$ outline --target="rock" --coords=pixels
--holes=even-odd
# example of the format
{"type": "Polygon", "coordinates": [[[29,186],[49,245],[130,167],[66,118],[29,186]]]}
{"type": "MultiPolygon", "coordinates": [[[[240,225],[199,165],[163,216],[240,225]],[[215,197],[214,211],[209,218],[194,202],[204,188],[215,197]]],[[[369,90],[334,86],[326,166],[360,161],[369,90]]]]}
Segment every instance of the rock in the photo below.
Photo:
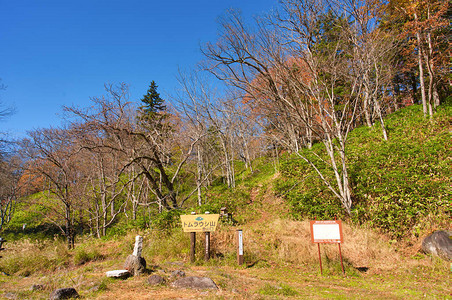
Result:
{"type": "Polygon", "coordinates": [[[164,284],[165,283],[165,279],[162,277],[158,275],[153,275],[149,277],[148,276],[147,283],[149,284],[155,286],[153,285],[157,285],[164,284]]]}
{"type": "Polygon", "coordinates": [[[202,277],[188,276],[190,277],[185,277],[177,280],[172,283],[173,288],[174,287],[181,288],[204,289],[218,289],[217,285],[214,283],[212,279],[206,277],[202,277]]]}
{"type": "Polygon", "coordinates": [[[44,285],[40,284],[33,284],[30,288],[31,291],[43,290],[44,289],[44,285]]]}
{"type": "Polygon", "coordinates": [[[51,300],[68,299],[73,298],[77,298],[80,296],[74,288],[62,288],[60,289],[55,290],[50,294],[50,298],[51,300]]]}
{"type": "Polygon", "coordinates": [[[174,278],[182,278],[186,276],[185,272],[181,270],[176,270],[171,272],[171,277],[174,278]]]}
{"type": "Polygon", "coordinates": [[[135,276],[144,273],[146,269],[146,262],[144,258],[133,255],[129,255],[126,260],[124,266],[125,269],[129,271],[132,276],[135,276]]]}
{"type": "Polygon", "coordinates": [[[422,243],[422,248],[423,252],[437,256],[445,260],[452,260],[452,243],[451,234],[445,231],[436,231],[425,238],[422,243]]]}
{"type": "Polygon", "coordinates": [[[134,248],[133,255],[139,257],[141,257],[142,250],[143,238],[142,236],[136,236],[134,248]]]}
{"type": "Polygon", "coordinates": [[[107,271],[106,274],[107,277],[118,278],[126,278],[130,276],[131,275],[129,271],[127,270],[115,270],[111,271],[107,271]]]}

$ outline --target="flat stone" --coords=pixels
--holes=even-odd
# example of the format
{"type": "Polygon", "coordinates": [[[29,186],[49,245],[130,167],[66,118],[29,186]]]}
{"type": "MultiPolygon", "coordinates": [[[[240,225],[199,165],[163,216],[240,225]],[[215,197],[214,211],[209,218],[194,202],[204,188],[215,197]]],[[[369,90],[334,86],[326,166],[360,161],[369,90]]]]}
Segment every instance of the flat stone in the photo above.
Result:
{"type": "Polygon", "coordinates": [[[126,278],[130,276],[131,275],[129,271],[127,270],[114,270],[110,271],[107,271],[106,274],[107,277],[116,278],[126,278]]]}
{"type": "Polygon", "coordinates": [[[207,277],[203,277],[189,276],[190,277],[185,277],[177,280],[172,283],[172,286],[178,288],[183,288],[202,289],[218,289],[217,285],[213,282],[213,280],[207,277]]]}

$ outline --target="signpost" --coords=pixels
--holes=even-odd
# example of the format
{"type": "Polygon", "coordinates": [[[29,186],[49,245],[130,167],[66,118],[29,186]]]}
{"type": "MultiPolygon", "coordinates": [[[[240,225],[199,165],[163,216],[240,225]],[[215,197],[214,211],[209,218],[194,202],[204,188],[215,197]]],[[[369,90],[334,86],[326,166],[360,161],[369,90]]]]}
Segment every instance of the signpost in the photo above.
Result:
{"type": "Polygon", "coordinates": [[[338,244],[343,274],[345,273],[341,251],[341,246],[339,245],[343,242],[342,225],[341,220],[335,220],[319,221],[315,220],[310,222],[311,234],[311,241],[318,244],[318,250],[321,274],[323,274],[322,267],[320,248],[320,243],[336,243],[338,244]]]}
{"type": "Polygon", "coordinates": [[[180,215],[181,219],[182,225],[184,232],[211,232],[215,231],[218,223],[219,214],[210,214],[198,215],[180,215]]]}
{"type": "Polygon", "coordinates": [[[244,259],[243,242],[243,233],[241,229],[240,229],[236,231],[237,233],[237,240],[238,244],[237,255],[237,261],[239,265],[242,265],[244,263],[244,259]]]}
{"type": "Polygon", "coordinates": [[[191,262],[195,262],[195,252],[196,236],[196,232],[205,232],[205,243],[206,241],[205,250],[205,258],[207,261],[210,257],[210,232],[215,231],[218,223],[219,214],[211,214],[207,212],[203,215],[196,215],[194,212],[190,215],[181,215],[182,229],[183,227],[184,232],[190,232],[190,237],[191,243],[190,258],[191,262]]]}

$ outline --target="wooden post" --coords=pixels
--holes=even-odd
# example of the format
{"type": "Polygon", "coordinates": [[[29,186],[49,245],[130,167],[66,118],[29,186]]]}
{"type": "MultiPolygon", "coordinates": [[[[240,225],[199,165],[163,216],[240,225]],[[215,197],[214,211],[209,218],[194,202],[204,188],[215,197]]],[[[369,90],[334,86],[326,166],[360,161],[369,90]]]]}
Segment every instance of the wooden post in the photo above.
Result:
{"type": "Polygon", "coordinates": [[[320,266],[321,275],[323,275],[322,265],[321,256],[320,247],[320,243],[317,243],[318,247],[318,251],[320,266]]]}
{"type": "MultiPolygon", "coordinates": [[[[207,262],[210,258],[210,232],[205,232],[205,259],[207,262]]],[[[210,212],[206,211],[205,214],[210,214],[210,212]]]]}
{"type": "MultiPolygon", "coordinates": [[[[190,242],[191,246],[190,251],[190,260],[192,263],[195,262],[196,242],[196,232],[190,232],[190,242]]],[[[193,212],[190,214],[194,215],[197,213],[193,212]]]]}
{"type": "Polygon", "coordinates": [[[205,259],[207,262],[210,258],[210,232],[205,232],[205,259]]]}
{"type": "Polygon", "coordinates": [[[341,262],[342,271],[345,276],[345,272],[343,264],[343,260],[341,250],[341,246],[339,242],[338,244],[339,250],[341,262]]]}
{"type": "Polygon", "coordinates": [[[244,263],[244,259],[243,242],[243,233],[241,229],[240,229],[236,231],[237,233],[237,246],[238,244],[237,251],[237,261],[239,265],[242,265],[244,263]]]}
{"type": "Polygon", "coordinates": [[[193,263],[195,260],[195,253],[196,237],[196,233],[194,232],[190,232],[190,241],[191,245],[190,252],[190,261],[193,263]]]}

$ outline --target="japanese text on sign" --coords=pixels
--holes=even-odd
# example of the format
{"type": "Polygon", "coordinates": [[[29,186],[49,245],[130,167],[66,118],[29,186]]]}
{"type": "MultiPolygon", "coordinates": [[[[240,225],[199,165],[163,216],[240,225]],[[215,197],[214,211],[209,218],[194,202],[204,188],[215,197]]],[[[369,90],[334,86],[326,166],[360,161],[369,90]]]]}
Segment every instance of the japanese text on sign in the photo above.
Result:
{"type": "Polygon", "coordinates": [[[219,214],[205,214],[203,215],[180,215],[181,219],[182,225],[184,232],[211,232],[215,231],[218,223],[219,214]]]}
{"type": "Polygon", "coordinates": [[[331,220],[327,221],[310,221],[311,233],[311,241],[314,243],[342,243],[343,241],[342,229],[342,225],[340,220],[331,220]]]}

